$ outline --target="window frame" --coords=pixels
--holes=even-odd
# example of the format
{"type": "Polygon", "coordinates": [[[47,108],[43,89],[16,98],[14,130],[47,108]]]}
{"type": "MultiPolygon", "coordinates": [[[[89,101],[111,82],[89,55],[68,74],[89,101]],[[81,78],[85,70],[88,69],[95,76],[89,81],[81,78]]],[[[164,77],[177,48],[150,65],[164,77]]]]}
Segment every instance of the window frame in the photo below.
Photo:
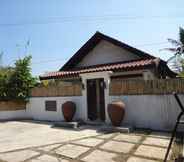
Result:
{"type": "Polygon", "coordinates": [[[45,103],[45,111],[53,112],[57,112],[57,101],[55,100],[46,100],[45,103]]]}

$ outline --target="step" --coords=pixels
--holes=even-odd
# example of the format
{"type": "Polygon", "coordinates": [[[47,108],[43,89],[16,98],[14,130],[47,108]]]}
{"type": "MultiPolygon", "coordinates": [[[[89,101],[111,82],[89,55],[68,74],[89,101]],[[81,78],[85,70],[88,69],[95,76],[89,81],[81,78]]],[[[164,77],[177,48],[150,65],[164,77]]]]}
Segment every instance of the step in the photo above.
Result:
{"type": "Polygon", "coordinates": [[[100,131],[114,132],[127,133],[131,133],[133,131],[133,127],[131,126],[121,126],[117,127],[110,125],[106,125],[102,127],[101,126],[100,131]]]}
{"type": "Polygon", "coordinates": [[[101,126],[105,124],[104,122],[98,121],[85,121],[85,124],[88,125],[97,126],[101,126]]]}
{"type": "Polygon", "coordinates": [[[57,127],[70,128],[76,129],[79,128],[80,124],[81,126],[80,122],[67,122],[64,121],[60,122],[55,122],[53,125],[53,127],[57,127]]]}

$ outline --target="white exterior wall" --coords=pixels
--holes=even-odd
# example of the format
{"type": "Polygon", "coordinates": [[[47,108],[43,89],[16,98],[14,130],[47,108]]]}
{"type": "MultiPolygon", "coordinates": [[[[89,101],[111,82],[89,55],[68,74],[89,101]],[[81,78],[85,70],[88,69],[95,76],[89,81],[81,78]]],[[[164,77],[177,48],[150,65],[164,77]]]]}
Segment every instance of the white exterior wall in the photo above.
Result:
{"type": "Polygon", "coordinates": [[[64,120],[64,119],[61,107],[62,107],[62,104],[67,101],[73,101],[76,105],[76,113],[74,117],[74,119],[82,119],[85,115],[82,110],[82,105],[81,96],[75,96],[71,97],[32,97],[27,105],[27,111],[30,117],[36,120],[56,121],[60,121],[64,120]],[[46,111],[45,108],[45,101],[47,101],[48,100],[55,100],[57,103],[57,111],[46,111]]]}
{"type": "MultiPolygon", "coordinates": [[[[110,123],[109,117],[107,111],[107,107],[108,103],[117,100],[121,100],[125,103],[126,107],[125,114],[125,118],[121,125],[128,125],[139,128],[147,128],[155,130],[171,130],[175,123],[177,116],[180,111],[180,109],[173,95],[145,95],[111,96],[108,95],[109,89],[105,89],[105,93],[106,123],[110,123]]],[[[60,121],[64,120],[63,115],[61,108],[62,104],[67,101],[71,101],[75,102],[77,107],[76,112],[74,119],[80,119],[87,120],[87,105],[86,92],[87,91],[83,90],[83,96],[63,97],[34,97],[30,98],[30,102],[27,105],[26,110],[8,111],[0,111],[0,120],[17,119],[22,119],[31,118],[36,120],[55,121],[60,121]],[[45,100],[57,100],[57,112],[51,111],[45,111],[45,100]]],[[[181,101],[184,101],[184,95],[180,95],[181,101]]],[[[108,82],[107,78],[105,81],[108,82]]]]}
{"type": "Polygon", "coordinates": [[[109,63],[116,62],[132,60],[140,58],[138,56],[124,49],[114,45],[113,44],[106,41],[102,40],[93,50],[89,52],[77,66],[78,67],[89,66],[93,65],[109,63]]]}
{"type": "MultiPolygon", "coordinates": [[[[111,102],[117,100],[121,100],[125,103],[126,107],[125,114],[125,118],[121,125],[128,125],[139,128],[147,128],[155,130],[171,130],[175,123],[177,116],[180,111],[180,109],[173,95],[144,95],[112,96],[108,95],[109,90],[108,87],[105,91],[105,104],[106,112],[105,110],[106,118],[106,123],[111,123],[107,111],[107,105],[111,102]]],[[[71,97],[37,97],[31,98],[29,103],[27,106],[27,112],[29,116],[36,120],[59,121],[64,120],[61,108],[62,104],[67,101],[72,101],[76,103],[77,108],[76,113],[74,119],[79,119],[88,120],[87,115],[87,107],[86,88],[83,91],[83,96],[71,97]],[[45,111],[45,100],[57,100],[57,112],[45,111]]],[[[184,95],[179,96],[183,102],[184,100],[184,95]]],[[[83,75],[83,83],[87,83],[86,82],[83,75]]],[[[108,82],[107,78],[105,81],[108,82]]]]}
{"type": "MultiPolygon", "coordinates": [[[[173,95],[130,95],[128,96],[110,96],[110,100],[111,102],[115,100],[121,100],[126,104],[125,117],[125,118],[122,124],[127,124],[136,127],[144,128],[148,128],[156,130],[169,130],[173,129],[173,127],[176,121],[178,113],[180,112],[180,109],[173,95]]],[[[184,95],[180,96],[181,100],[182,101],[184,101],[184,95]]]]}
{"type": "Polygon", "coordinates": [[[29,118],[29,116],[26,110],[17,110],[15,111],[0,111],[0,120],[7,120],[20,119],[24,119],[29,118]]]}

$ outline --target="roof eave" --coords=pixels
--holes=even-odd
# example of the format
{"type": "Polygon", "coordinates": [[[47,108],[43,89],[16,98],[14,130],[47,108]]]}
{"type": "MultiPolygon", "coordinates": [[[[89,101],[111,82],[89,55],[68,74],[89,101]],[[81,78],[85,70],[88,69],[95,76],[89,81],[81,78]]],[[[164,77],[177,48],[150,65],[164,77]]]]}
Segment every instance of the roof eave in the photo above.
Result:
{"type": "Polygon", "coordinates": [[[159,72],[164,74],[162,75],[164,75],[171,78],[176,78],[177,74],[178,73],[173,72],[168,66],[166,61],[160,60],[160,63],[158,67],[156,68],[162,72],[159,72]]]}

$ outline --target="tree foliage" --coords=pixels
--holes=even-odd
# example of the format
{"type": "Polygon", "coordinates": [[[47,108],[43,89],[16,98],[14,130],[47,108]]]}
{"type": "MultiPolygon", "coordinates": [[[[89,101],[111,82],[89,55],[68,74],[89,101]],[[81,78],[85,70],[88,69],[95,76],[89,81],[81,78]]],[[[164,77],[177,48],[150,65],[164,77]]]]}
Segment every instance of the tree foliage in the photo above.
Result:
{"type": "Polygon", "coordinates": [[[173,45],[173,48],[166,48],[164,49],[174,53],[175,57],[176,55],[180,55],[184,54],[184,30],[181,26],[179,29],[179,39],[177,40],[169,38],[168,41],[169,42],[173,45]]]}
{"type": "Polygon", "coordinates": [[[8,99],[8,88],[10,79],[13,72],[14,71],[13,68],[9,67],[1,67],[0,70],[0,100],[4,100],[8,99]]]}
{"type": "Polygon", "coordinates": [[[184,78],[184,58],[181,62],[182,68],[181,66],[182,69],[179,75],[180,77],[184,78]]]}
{"type": "Polygon", "coordinates": [[[184,70],[184,61],[183,57],[184,53],[184,30],[181,26],[179,29],[179,36],[178,40],[173,39],[169,38],[168,41],[174,46],[171,48],[165,48],[165,50],[167,50],[175,54],[173,56],[169,58],[167,62],[174,67],[171,68],[176,71],[182,74],[183,75],[178,74],[181,76],[183,76],[184,70]]]}
{"type": "Polygon", "coordinates": [[[15,64],[15,67],[5,67],[0,69],[0,100],[27,100],[30,95],[31,89],[32,88],[33,88],[36,83],[36,79],[32,76],[31,71],[30,62],[31,64],[31,56],[26,56],[25,58],[17,60],[15,64]]]}

